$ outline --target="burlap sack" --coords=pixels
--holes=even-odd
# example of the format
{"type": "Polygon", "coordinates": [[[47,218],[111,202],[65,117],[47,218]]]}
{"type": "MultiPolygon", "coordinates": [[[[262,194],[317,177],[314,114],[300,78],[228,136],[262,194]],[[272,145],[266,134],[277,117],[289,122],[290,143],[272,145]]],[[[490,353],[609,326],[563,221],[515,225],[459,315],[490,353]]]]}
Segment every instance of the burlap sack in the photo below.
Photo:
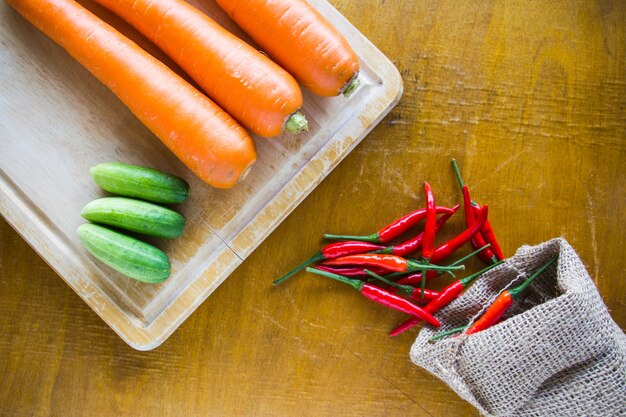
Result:
{"type": "Polygon", "coordinates": [[[436,315],[442,325],[440,329],[425,327],[419,334],[410,352],[412,361],[438,377],[483,414],[489,416],[626,416],[626,336],[612,319],[594,284],[576,253],[564,239],[555,239],[537,246],[520,248],[516,255],[483,276],[464,294],[436,315]],[[491,328],[469,336],[464,335],[429,342],[429,338],[440,332],[461,326],[476,319],[503,289],[517,285],[555,255],[560,259],[536,279],[505,316],[503,321],[491,328]]]}

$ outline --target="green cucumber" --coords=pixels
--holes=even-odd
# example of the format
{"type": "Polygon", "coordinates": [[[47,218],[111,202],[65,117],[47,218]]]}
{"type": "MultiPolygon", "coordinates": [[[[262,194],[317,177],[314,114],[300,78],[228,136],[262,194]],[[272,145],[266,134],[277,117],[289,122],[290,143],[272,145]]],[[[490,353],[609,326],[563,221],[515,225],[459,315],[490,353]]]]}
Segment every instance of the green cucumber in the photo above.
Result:
{"type": "Polygon", "coordinates": [[[182,234],[185,226],[185,218],[176,211],[151,203],[140,200],[122,197],[108,197],[95,200],[87,204],[81,212],[81,216],[90,221],[131,231],[150,236],[165,238],[176,238],[182,234]]]}
{"type": "Polygon", "coordinates": [[[93,224],[83,224],[76,229],[79,238],[87,250],[95,257],[112,268],[129,277],[147,283],[159,283],[168,278],[171,272],[171,266],[167,255],[159,249],[147,243],[101,226],[93,224]]]}
{"type": "Polygon", "coordinates": [[[90,168],[90,173],[97,184],[105,190],[112,193],[124,196],[137,198],[158,203],[182,203],[189,197],[189,184],[182,178],[150,168],[115,162],[100,164],[90,168]]]}

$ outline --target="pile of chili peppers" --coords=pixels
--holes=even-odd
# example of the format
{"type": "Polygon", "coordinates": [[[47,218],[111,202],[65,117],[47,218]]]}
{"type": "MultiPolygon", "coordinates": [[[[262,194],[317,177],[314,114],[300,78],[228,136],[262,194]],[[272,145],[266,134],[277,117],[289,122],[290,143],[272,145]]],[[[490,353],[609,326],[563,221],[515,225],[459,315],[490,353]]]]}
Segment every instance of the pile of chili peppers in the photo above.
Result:
{"type": "Polygon", "coordinates": [[[425,207],[413,211],[370,235],[361,236],[325,234],[324,238],[340,241],[325,245],[320,251],[278,280],[273,283],[277,285],[302,270],[336,280],[349,285],[374,302],[410,315],[408,319],[390,332],[392,337],[412,328],[423,321],[438,328],[439,323],[434,314],[458,297],[471,283],[485,272],[503,262],[504,255],[488,220],[488,207],[479,205],[472,200],[468,187],[463,183],[455,159],[452,163],[463,195],[463,207],[466,229],[451,239],[439,245],[435,244],[437,233],[459,209],[460,204],[450,208],[436,205],[433,191],[428,183],[424,182],[425,207]],[[465,269],[463,262],[475,254],[489,266],[481,271],[457,280],[454,273],[465,269]],[[439,292],[426,288],[426,282],[444,274],[452,276],[455,280],[439,292]],[[471,244],[475,252],[447,265],[441,263],[467,244],[471,244]],[[411,238],[399,243],[393,243],[419,225],[424,220],[423,230],[411,238]],[[419,251],[419,258],[408,258],[419,251]],[[318,263],[314,268],[309,266],[318,263]]]}

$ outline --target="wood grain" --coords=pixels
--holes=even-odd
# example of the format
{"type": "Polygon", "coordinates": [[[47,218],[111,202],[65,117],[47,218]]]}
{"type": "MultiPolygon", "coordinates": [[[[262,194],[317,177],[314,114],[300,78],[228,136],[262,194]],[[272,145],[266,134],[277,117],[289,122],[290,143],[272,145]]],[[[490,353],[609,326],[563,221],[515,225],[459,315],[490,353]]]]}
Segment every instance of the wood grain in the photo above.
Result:
{"type": "MultiPolygon", "coordinates": [[[[459,198],[448,160],[456,156],[477,200],[489,203],[491,220],[508,254],[524,243],[532,244],[563,235],[578,250],[619,326],[626,328],[626,270],[622,264],[626,239],[626,173],[622,166],[626,153],[626,4],[618,1],[575,1],[441,2],[332,0],[336,7],[394,61],[403,74],[405,93],[398,107],[366,138],[191,317],[157,350],[143,353],[131,350],[66,286],[4,221],[0,226],[0,411],[3,416],[201,415],[354,416],[476,416],[474,410],[434,378],[409,363],[408,352],[415,332],[390,340],[385,333],[402,318],[362,300],[347,288],[303,275],[274,289],[269,282],[318,249],[322,232],[365,233],[422,203],[418,185],[427,178],[441,203],[451,203],[459,198]]],[[[447,237],[462,228],[457,219],[444,233],[447,237]]]]}

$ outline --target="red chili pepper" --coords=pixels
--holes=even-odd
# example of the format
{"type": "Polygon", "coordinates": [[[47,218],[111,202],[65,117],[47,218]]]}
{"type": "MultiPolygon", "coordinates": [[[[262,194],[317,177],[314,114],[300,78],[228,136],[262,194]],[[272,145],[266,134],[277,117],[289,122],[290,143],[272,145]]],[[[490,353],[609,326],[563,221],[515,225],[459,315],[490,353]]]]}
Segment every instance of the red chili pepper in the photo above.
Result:
{"type": "Polygon", "coordinates": [[[362,266],[383,268],[391,272],[403,272],[421,270],[425,269],[430,270],[450,271],[464,269],[463,265],[455,266],[440,266],[432,264],[422,264],[417,262],[393,255],[383,254],[359,254],[355,255],[350,255],[330,260],[323,262],[323,265],[332,266],[358,265],[362,266]]]}
{"type": "Polygon", "coordinates": [[[473,334],[489,328],[498,322],[519,296],[530,284],[531,282],[553,263],[559,258],[555,257],[541,267],[520,285],[514,288],[502,292],[480,318],[473,323],[466,332],[467,335],[473,334]]]}
{"type": "Polygon", "coordinates": [[[413,290],[409,297],[417,301],[420,301],[429,302],[439,297],[440,293],[440,292],[425,288],[424,290],[423,301],[421,297],[421,292],[422,292],[420,288],[413,288],[413,290]]]}
{"type": "MultiPolygon", "coordinates": [[[[490,244],[494,255],[497,260],[505,259],[505,257],[489,221],[487,220],[480,235],[484,238],[485,242],[490,244]]],[[[465,187],[457,164],[455,159],[452,159],[452,163],[460,188],[465,192],[463,189],[465,187]]],[[[469,199],[473,208],[473,214],[475,218],[480,207],[474,200],[469,199]]],[[[492,262],[491,258],[486,260],[488,253],[484,255],[486,262],[492,262]]],[[[480,242],[476,242],[477,246],[480,242]]],[[[469,190],[467,192],[469,195],[469,190]]]]}
{"type": "MultiPolygon", "coordinates": [[[[379,253],[391,254],[404,257],[416,251],[421,245],[424,234],[424,232],[420,232],[417,236],[398,245],[392,246],[388,246],[381,250],[375,251],[379,253]]],[[[457,205],[451,208],[452,212],[443,214],[436,223],[436,231],[439,231],[444,224],[451,218],[454,213],[456,213],[460,206],[458,203],[457,205]]]]}
{"type": "Polygon", "coordinates": [[[513,304],[513,298],[508,290],[500,294],[496,299],[480,318],[467,330],[466,334],[472,334],[489,328],[499,320],[513,304]]]}
{"type": "MultiPolygon", "coordinates": [[[[418,209],[406,215],[381,229],[377,232],[373,234],[364,236],[336,235],[330,234],[324,234],[324,238],[328,239],[343,240],[349,240],[368,241],[378,243],[385,243],[390,241],[399,236],[424,219],[426,215],[426,209],[418,209]]],[[[439,214],[443,214],[452,212],[452,209],[445,207],[436,207],[436,212],[439,214]]]]}
{"type": "MultiPolygon", "coordinates": [[[[494,267],[504,262],[500,260],[498,263],[491,265],[476,273],[462,279],[457,280],[447,286],[441,291],[439,296],[424,307],[425,310],[432,314],[437,312],[444,307],[457,298],[470,284],[475,279],[494,267]]],[[[421,322],[421,320],[414,318],[410,318],[391,331],[389,335],[393,337],[398,335],[410,329],[421,322]]]]}
{"type": "MultiPolygon", "coordinates": [[[[492,227],[488,219],[482,229],[482,234],[486,242],[490,244],[496,259],[501,260],[505,259],[506,257],[503,252],[496,237],[492,227]]],[[[472,200],[472,204],[475,217],[481,208],[479,204],[472,200]]]]}
{"type": "MultiPolygon", "coordinates": [[[[436,216],[434,195],[431,187],[428,182],[424,181],[424,189],[426,204],[426,213],[424,230],[424,234],[422,242],[422,260],[428,264],[433,253],[434,249],[436,234],[436,216]]],[[[421,296],[422,302],[424,298],[424,293],[427,271],[425,268],[422,272],[421,283],[420,287],[422,292],[421,296]]]]}
{"type": "MultiPolygon", "coordinates": [[[[413,299],[420,301],[418,297],[420,297],[421,290],[413,287],[409,285],[402,285],[395,282],[391,281],[384,277],[369,270],[365,270],[368,275],[391,286],[389,289],[390,292],[395,292],[394,289],[413,299]]],[[[439,292],[428,289],[424,289],[424,301],[431,301],[438,297],[439,297],[439,292]]]]}
{"type": "MultiPolygon", "coordinates": [[[[474,209],[471,203],[471,198],[467,186],[462,186],[463,193],[464,209],[466,226],[467,224],[468,228],[475,220],[475,214],[474,209]]],[[[484,225],[480,232],[475,234],[471,241],[473,247],[476,248],[484,246],[487,243],[482,235],[482,230],[484,230],[484,225]]],[[[492,251],[489,249],[480,254],[479,257],[484,261],[488,263],[493,263],[497,261],[492,251]]]]}
{"type": "Polygon", "coordinates": [[[323,259],[332,259],[353,254],[357,254],[370,252],[381,249],[381,245],[368,242],[356,241],[347,241],[345,242],[338,242],[325,245],[320,252],[323,259]]]}
{"type": "Polygon", "coordinates": [[[372,267],[368,268],[364,267],[351,267],[337,268],[331,267],[324,265],[317,265],[315,268],[347,277],[364,277],[369,275],[364,270],[368,269],[380,275],[388,273],[386,269],[372,267]]]}
{"type": "Polygon", "coordinates": [[[294,275],[311,264],[319,261],[336,258],[353,254],[358,254],[370,252],[377,250],[384,249],[384,246],[368,242],[356,241],[348,241],[329,244],[323,247],[321,251],[316,253],[310,258],[295,268],[279,279],[275,280],[272,284],[277,285],[294,275]]]}
{"type": "Polygon", "coordinates": [[[428,262],[433,254],[436,234],[436,228],[437,224],[434,194],[431,187],[428,182],[424,182],[424,191],[426,199],[426,212],[424,230],[424,235],[422,241],[422,259],[428,262]]]}
{"type": "Polygon", "coordinates": [[[439,246],[435,249],[431,258],[431,263],[438,263],[449,256],[471,240],[473,236],[481,230],[487,220],[488,212],[488,206],[486,205],[481,208],[481,211],[478,217],[472,225],[458,235],[439,246]]]}
{"type": "Polygon", "coordinates": [[[439,321],[429,313],[422,308],[399,296],[374,285],[358,280],[346,278],[341,276],[316,269],[307,267],[306,271],[327,277],[342,282],[351,286],[360,292],[364,296],[377,303],[396,310],[421,318],[430,324],[436,327],[440,326],[439,321]]]}

